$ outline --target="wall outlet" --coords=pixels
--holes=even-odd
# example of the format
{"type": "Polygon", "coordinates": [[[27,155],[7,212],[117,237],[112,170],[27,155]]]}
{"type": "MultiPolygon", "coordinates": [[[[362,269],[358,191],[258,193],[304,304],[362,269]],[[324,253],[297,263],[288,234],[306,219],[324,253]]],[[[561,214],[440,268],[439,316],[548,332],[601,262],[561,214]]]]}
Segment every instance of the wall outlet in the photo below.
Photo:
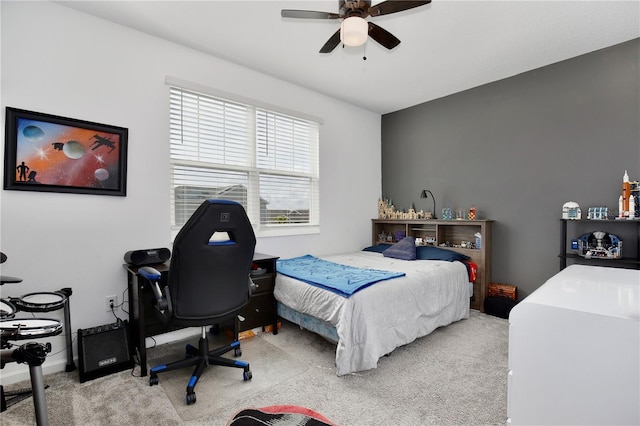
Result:
{"type": "Polygon", "coordinates": [[[111,306],[112,303],[113,305],[113,311],[117,310],[117,296],[115,295],[111,295],[109,296],[105,296],[105,306],[106,312],[110,312],[112,311],[111,306]]]}

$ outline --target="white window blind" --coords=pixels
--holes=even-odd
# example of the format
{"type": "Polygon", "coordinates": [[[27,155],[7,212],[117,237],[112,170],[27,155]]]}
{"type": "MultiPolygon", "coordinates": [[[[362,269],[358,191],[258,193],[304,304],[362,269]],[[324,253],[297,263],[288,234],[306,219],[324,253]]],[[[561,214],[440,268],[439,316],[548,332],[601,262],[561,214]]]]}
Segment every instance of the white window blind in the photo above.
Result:
{"type": "Polygon", "coordinates": [[[319,226],[319,182],[318,163],[319,123],[244,103],[223,99],[177,87],[170,87],[170,184],[172,229],[178,230],[202,202],[211,198],[234,200],[243,205],[256,229],[270,235],[295,234],[297,229],[319,226]]]}

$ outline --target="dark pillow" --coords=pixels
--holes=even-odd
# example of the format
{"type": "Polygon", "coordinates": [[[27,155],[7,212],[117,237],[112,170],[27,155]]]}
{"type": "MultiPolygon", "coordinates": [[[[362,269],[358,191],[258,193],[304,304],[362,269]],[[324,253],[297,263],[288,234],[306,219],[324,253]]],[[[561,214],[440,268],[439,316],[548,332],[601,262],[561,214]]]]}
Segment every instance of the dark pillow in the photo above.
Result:
{"type": "Polygon", "coordinates": [[[392,244],[388,244],[383,243],[367,247],[362,250],[365,251],[369,251],[374,252],[381,253],[392,246],[392,244]]]}
{"type": "Polygon", "coordinates": [[[470,257],[460,253],[445,249],[433,246],[418,246],[416,249],[416,259],[425,260],[461,261],[464,261],[470,259],[470,257]]]}
{"type": "Polygon", "coordinates": [[[416,252],[415,239],[412,237],[405,237],[397,243],[389,248],[383,251],[383,256],[388,257],[395,258],[403,260],[416,260],[416,252]]]}

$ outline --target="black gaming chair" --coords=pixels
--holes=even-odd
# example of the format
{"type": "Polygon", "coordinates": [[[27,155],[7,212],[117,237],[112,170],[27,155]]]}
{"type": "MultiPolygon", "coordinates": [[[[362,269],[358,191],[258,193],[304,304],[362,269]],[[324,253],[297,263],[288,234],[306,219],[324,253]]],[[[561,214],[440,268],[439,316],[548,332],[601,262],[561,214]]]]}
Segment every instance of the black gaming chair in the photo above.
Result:
{"type": "Polygon", "coordinates": [[[243,380],[249,380],[253,377],[247,362],[220,357],[233,349],[236,356],[241,355],[240,343],[237,339],[237,314],[249,302],[252,284],[249,277],[256,242],[254,232],[244,209],[239,203],[225,200],[207,200],[196,210],[175,238],[166,288],[161,291],[158,285],[160,273],[149,267],[140,268],[139,273],[153,283],[157,310],[163,323],[181,326],[201,326],[201,334],[198,349],[188,344],[185,359],[151,368],[149,382],[151,386],[158,384],[158,373],[190,366],[196,366],[186,388],[186,401],[188,405],[196,402],[194,387],[205,369],[209,364],[243,368],[243,380]],[[209,352],[207,326],[220,323],[233,318],[236,338],[232,343],[209,352]]]}

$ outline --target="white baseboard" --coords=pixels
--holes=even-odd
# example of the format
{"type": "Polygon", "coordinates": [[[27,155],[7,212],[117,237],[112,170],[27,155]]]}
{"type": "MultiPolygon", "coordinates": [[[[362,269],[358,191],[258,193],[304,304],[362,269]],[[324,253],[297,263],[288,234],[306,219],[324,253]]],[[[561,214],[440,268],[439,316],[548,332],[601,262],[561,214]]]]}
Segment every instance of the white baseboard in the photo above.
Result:
{"type": "MultiPolygon", "coordinates": [[[[8,369],[5,367],[0,374],[0,383],[3,385],[8,385],[22,381],[30,380],[30,372],[28,364],[11,364],[13,368],[8,369]]],[[[43,375],[51,374],[59,372],[63,372],[66,370],[67,360],[66,359],[59,359],[47,360],[42,366],[43,375]]],[[[78,374],[76,370],[72,372],[68,374],[78,374]]],[[[78,366],[77,359],[74,359],[76,367],[78,366]]]]}
{"type": "Polygon", "coordinates": [[[145,345],[147,349],[152,348],[155,346],[182,340],[191,337],[200,335],[200,327],[190,327],[188,328],[181,329],[158,335],[152,337],[147,337],[145,340],[145,345]]]}

